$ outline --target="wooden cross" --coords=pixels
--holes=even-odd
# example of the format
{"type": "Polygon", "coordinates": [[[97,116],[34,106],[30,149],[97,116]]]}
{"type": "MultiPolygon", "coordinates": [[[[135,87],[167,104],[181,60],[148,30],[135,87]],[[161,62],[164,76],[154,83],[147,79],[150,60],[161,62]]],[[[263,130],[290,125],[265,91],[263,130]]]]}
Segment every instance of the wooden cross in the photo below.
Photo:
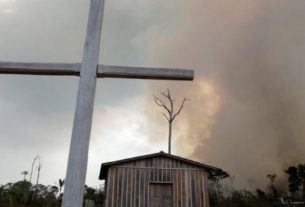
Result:
{"type": "Polygon", "coordinates": [[[88,19],[86,39],[83,54],[82,62],[74,64],[66,63],[29,63],[7,62],[0,62],[0,73],[7,74],[47,75],[63,75],[80,76],[76,107],[75,111],[71,141],[66,175],[64,195],[62,205],[64,207],[82,207],[83,194],[86,176],[89,144],[91,128],[94,101],[97,78],[123,78],[173,80],[193,80],[194,74],[193,70],[188,70],[153,68],[127,67],[98,65],[100,42],[101,28],[103,16],[104,4],[104,0],[91,0],[90,10],[88,19]]]}

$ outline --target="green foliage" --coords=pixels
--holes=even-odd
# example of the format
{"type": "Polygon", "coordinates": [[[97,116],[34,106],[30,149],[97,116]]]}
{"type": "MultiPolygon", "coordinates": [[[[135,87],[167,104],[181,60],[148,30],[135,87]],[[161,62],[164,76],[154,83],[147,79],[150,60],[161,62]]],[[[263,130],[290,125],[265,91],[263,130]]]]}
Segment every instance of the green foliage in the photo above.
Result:
{"type": "Polygon", "coordinates": [[[93,200],[95,203],[95,205],[99,205],[103,206],[104,202],[104,192],[102,187],[101,187],[97,189],[92,188],[87,186],[88,185],[85,185],[84,200],[84,201],[87,200],[93,200]]]}
{"type": "Polygon", "coordinates": [[[230,189],[226,191],[222,184],[220,179],[212,179],[213,183],[209,185],[210,205],[212,207],[277,207],[284,206],[280,202],[279,197],[285,195],[279,195],[277,190],[275,186],[276,178],[276,174],[270,174],[266,176],[270,182],[265,186],[268,186],[265,191],[261,189],[256,189],[256,191],[252,192],[246,189],[238,190],[231,188],[233,187],[227,188],[230,189]]]}
{"type": "Polygon", "coordinates": [[[62,187],[63,188],[65,182],[64,179],[59,179],[59,183],[58,181],[59,185],[59,193],[63,192],[62,191],[62,187]]]}
{"type": "Polygon", "coordinates": [[[275,199],[279,197],[279,195],[278,191],[275,186],[274,184],[275,182],[276,176],[277,178],[276,174],[268,174],[267,177],[270,181],[269,185],[269,189],[273,200],[274,199],[275,199]]]}
{"type": "Polygon", "coordinates": [[[210,202],[210,206],[213,207],[259,207],[278,207],[282,206],[278,200],[275,200],[270,197],[268,197],[266,193],[263,191],[259,189],[257,189],[255,194],[249,191],[245,190],[235,190],[226,196],[224,195],[215,195],[217,194],[215,190],[210,190],[209,196],[210,202]]]}
{"type": "Polygon", "coordinates": [[[31,203],[33,192],[31,189],[31,183],[30,183],[26,181],[20,181],[15,183],[8,189],[8,196],[10,200],[13,205],[19,204],[23,205],[31,203]]]}
{"type": "Polygon", "coordinates": [[[256,192],[251,192],[245,189],[243,190],[237,190],[231,189],[230,192],[225,192],[222,184],[221,183],[222,177],[218,176],[210,177],[212,182],[209,186],[209,199],[211,207],[276,207],[283,206],[279,198],[284,198],[284,200],[301,201],[305,201],[305,164],[301,164],[289,167],[285,172],[288,176],[289,191],[293,197],[287,197],[287,192],[280,191],[276,188],[277,176],[276,174],[268,174],[266,177],[270,180],[265,191],[261,189],[256,189],[256,192]]]}
{"type": "MultiPolygon", "coordinates": [[[[47,186],[40,184],[33,186],[30,182],[24,181],[19,181],[15,183],[9,183],[5,185],[0,185],[0,206],[3,207],[60,207],[63,195],[60,191],[64,184],[64,181],[60,179],[59,186],[53,186],[49,185],[47,186]]],[[[86,186],[85,194],[84,199],[93,200],[95,204],[102,206],[104,198],[104,192],[102,188],[96,189],[91,188],[86,186]]]]}
{"type": "Polygon", "coordinates": [[[289,187],[289,191],[290,191],[293,198],[298,199],[305,199],[305,164],[300,164],[297,166],[292,166],[288,168],[285,172],[288,176],[289,187]]]}

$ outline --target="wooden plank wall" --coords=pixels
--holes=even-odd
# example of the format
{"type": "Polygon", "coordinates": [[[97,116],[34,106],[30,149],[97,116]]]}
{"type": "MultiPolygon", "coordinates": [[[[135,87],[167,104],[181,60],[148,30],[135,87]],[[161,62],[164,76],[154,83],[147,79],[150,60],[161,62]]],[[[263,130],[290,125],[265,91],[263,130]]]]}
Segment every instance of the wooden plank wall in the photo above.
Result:
{"type": "Polygon", "coordinates": [[[109,168],[106,191],[106,207],[149,207],[149,183],[154,182],[169,183],[173,183],[173,207],[208,207],[206,182],[207,174],[202,168],[196,168],[192,165],[187,164],[180,161],[168,159],[169,158],[154,158],[145,160],[127,163],[123,165],[115,166],[109,168]]]}

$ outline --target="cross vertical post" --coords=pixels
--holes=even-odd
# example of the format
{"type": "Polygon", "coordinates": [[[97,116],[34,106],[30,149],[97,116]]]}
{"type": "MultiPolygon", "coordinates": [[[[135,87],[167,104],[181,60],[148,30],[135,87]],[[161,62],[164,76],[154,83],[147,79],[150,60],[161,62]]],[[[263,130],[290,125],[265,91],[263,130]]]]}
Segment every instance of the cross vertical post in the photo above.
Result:
{"type": "Polygon", "coordinates": [[[66,174],[65,187],[62,205],[62,207],[81,207],[83,200],[83,194],[86,177],[89,145],[90,139],[94,101],[96,86],[97,71],[98,67],[100,43],[100,37],[104,6],[104,0],[91,0],[90,10],[89,13],[86,38],[82,62],[80,70],[80,76],[75,113],[74,118],[72,135],[68,160],[68,164],[66,174]]]}

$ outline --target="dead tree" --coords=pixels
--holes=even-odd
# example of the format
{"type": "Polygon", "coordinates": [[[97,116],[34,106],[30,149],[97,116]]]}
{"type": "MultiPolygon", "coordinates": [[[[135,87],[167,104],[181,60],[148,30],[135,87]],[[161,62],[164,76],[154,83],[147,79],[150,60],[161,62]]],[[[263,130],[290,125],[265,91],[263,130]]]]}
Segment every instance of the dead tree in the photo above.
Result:
{"type": "Polygon", "coordinates": [[[40,158],[36,155],[34,158],[33,162],[32,163],[30,175],[30,179],[29,182],[31,183],[33,173],[33,169],[34,165],[37,160],[38,159],[40,158]]]}
{"type": "Polygon", "coordinates": [[[37,171],[36,188],[36,192],[37,191],[38,185],[40,174],[40,172],[42,168],[42,163],[40,158],[38,158],[39,164],[38,162],[37,171]]]}
{"type": "Polygon", "coordinates": [[[165,102],[165,101],[155,95],[154,96],[154,100],[157,105],[165,109],[166,113],[162,112],[162,113],[167,120],[169,124],[168,145],[168,153],[171,154],[171,142],[172,130],[172,126],[173,122],[177,116],[178,115],[179,115],[184,105],[184,103],[188,100],[185,96],[181,103],[179,108],[176,113],[174,107],[174,105],[175,99],[172,98],[170,93],[169,89],[167,89],[167,93],[163,92],[160,92],[161,95],[164,96],[167,101],[168,103],[169,101],[169,107],[165,102]]]}

